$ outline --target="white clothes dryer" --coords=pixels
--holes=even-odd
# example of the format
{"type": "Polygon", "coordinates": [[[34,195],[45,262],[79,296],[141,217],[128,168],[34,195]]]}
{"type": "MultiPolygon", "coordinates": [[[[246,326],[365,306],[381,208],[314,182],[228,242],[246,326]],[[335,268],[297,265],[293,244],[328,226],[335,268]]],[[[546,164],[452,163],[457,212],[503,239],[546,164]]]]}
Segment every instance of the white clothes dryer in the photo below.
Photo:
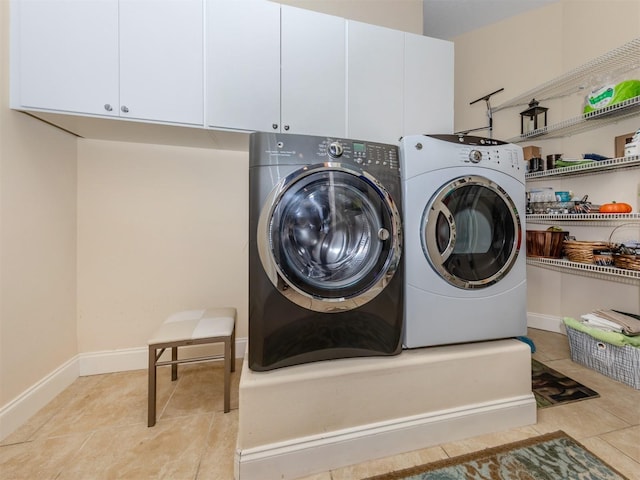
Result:
{"type": "Polygon", "coordinates": [[[525,230],[525,165],[521,147],[498,140],[474,136],[446,135],[412,135],[401,139],[400,154],[403,188],[405,247],[405,298],[404,347],[409,348],[471,342],[526,335],[526,267],[523,237],[525,230]]]}

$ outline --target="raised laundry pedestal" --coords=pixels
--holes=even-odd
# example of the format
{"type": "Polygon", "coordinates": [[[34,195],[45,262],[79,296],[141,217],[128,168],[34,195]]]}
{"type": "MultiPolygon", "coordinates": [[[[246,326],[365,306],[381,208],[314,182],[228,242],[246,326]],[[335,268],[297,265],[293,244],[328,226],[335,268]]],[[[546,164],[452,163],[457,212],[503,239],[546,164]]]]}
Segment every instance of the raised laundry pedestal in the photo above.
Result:
{"type": "Polygon", "coordinates": [[[531,386],[531,357],[529,345],[514,339],[407,350],[397,356],[344,359],[311,363],[265,372],[250,371],[244,361],[239,393],[239,425],[235,465],[236,480],[291,479],[364,461],[397,454],[474,436],[536,423],[536,405],[531,386]]]}

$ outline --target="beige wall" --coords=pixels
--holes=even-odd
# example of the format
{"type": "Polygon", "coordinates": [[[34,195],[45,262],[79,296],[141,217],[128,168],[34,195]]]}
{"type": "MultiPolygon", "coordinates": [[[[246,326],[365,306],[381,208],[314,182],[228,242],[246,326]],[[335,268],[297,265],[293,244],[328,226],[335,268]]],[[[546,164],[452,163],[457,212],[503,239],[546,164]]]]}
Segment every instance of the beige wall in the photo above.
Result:
{"type": "Polygon", "coordinates": [[[76,138],[8,108],[9,2],[0,0],[0,306],[0,408],[6,404],[77,354],[76,321],[76,138]]]}
{"type": "MultiPolygon", "coordinates": [[[[474,100],[502,87],[506,90],[491,98],[492,105],[496,106],[632,40],[640,35],[640,3],[636,0],[592,0],[588,1],[565,0],[455,38],[456,61],[455,68],[455,131],[487,125],[485,102],[469,105],[474,100]]],[[[640,312],[640,293],[637,284],[624,284],[528,266],[527,270],[528,288],[528,312],[546,315],[576,317],[597,308],[617,308],[633,312],[640,312]]],[[[593,203],[600,204],[615,200],[631,203],[637,213],[640,209],[637,193],[640,187],[637,170],[616,172],[604,175],[575,177],[529,184],[529,188],[551,186],[558,190],[570,190],[580,196],[587,194],[593,203]]],[[[561,139],[550,140],[538,139],[522,144],[541,146],[543,154],[562,153],[568,158],[580,158],[582,154],[592,152],[614,157],[614,137],[634,131],[640,126],[637,116],[599,129],[561,139]]],[[[564,99],[543,102],[543,106],[549,107],[549,125],[580,115],[584,95],[576,94],[564,99]]],[[[494,116],[494,139],[512,138],[520,133],[520,112],[527,107],[523,106],[499,111],[494,116]]],[[[607,240],[615,227],[588,227],[575,224],[565,227],[580,240],[607,240]]],[[[639,238],[640,227],[615,232],[623,238],[639,238]]],[[[529,228],[542,231],[547,225],[530,224],[529,228]]],[[[640,79],[640,70],[627,74],[640,79]]],[[[602,78],[594,78],[593,83],[606,81],[602,78]]]]}
{"type": "Polygon", "coordinates": [[[248,253],[248,154],[240,152],[91,140],[80,140],[78,148],[78,327],[79,351],[87,352],[143,346],[160,321],[174,311],[203,307],[228,305],[238,307],[238,337],[247,337],[248,253]]]}

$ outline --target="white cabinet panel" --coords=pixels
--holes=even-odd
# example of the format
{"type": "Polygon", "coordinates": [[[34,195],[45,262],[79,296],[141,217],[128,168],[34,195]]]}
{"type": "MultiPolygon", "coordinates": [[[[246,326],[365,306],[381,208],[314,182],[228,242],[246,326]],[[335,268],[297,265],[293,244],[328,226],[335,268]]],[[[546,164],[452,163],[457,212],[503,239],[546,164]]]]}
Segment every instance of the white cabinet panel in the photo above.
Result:
{"type": "Polygon", "coordinates": [[[174,123],[203,125],[203,52],[204,48],[203,15],[203,0],[15,0],[12,5],[12,107],[85,114],[115,116],[174,123]]]}
{"type": "Polygon", "coordinates": [[[120,45],[121,87],[120,94],[121,116],[133,118],[188,124],[203,124],[203,69],[204,36],[203,29],[203,0],[120,0],[120,45]]]}
{"type": "Polygon", "coordinates": [[[280,125],[280,5],[266,0],[208,0],[207,7],[207,81],[206,87],[207,126],[262,131],[279,131],[280,125]]]}
{"type": "Polygon", "coordinates": [[[14,108],[32,108],[104,115],[117,115],[119,102],[118,91],[118,0],[89,1],[83,0],[23,0],[12,2],[12,94],[11,103],[14,108]]]}
{"type": "Polygon", "coordinates": [[[405,32],[404,101],[404,118],[403,135],[422,134],[453,133],[454,89],[454,47],[452,42],[432,38],[405,32]]]}
{"type": "Polygon", "coordinates": [[[282,131],[325,136],[346,136],[345,26],[345,19],[282,5],[281,12],[281,115],[282,131]]]}
{"type": "Polygon", "coordinates": [[[404,32],[348,20],[347,25],[347,57],[348,137],[395,144],[402,135],[403,109],[403,90],[404,32]]]}

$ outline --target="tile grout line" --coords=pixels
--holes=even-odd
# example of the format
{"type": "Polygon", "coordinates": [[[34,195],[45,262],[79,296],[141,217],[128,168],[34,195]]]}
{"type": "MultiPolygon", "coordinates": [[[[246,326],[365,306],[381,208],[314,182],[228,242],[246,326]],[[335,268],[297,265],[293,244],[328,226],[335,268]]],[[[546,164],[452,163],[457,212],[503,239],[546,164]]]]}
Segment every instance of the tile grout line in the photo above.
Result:
{"type": "Polygon", "coordinates": [[[212,430],[214,421],[216,414],[215,410],[214,412],[211,412],[211,417],[207,431],[203,447],[198,459],[194,480],[198,480],[199,475],[203,457],[209,445],[208,444],[209,440],[212,430]]]}

